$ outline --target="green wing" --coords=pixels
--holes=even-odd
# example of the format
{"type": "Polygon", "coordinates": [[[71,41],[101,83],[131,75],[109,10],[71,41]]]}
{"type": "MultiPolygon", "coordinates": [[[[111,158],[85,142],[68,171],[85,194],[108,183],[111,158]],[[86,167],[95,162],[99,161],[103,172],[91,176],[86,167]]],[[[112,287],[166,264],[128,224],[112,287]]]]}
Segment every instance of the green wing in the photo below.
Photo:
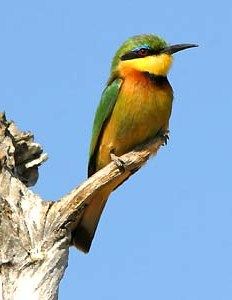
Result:
{"type": "Polygon", "coordinates": [[[91,176],[96,171],[95,168],[95,159],[97,148],[97,147],[102,130],[105,122],[109,117],[110,116],[115,105],[120,88],[123,80],[118,78],[111,82],[105,89],[102,94],[101,100],[97,109],[95,116],[92,133],[92,138],[90,146],[89,159],[88,172],[88,176],[91,176]]]}

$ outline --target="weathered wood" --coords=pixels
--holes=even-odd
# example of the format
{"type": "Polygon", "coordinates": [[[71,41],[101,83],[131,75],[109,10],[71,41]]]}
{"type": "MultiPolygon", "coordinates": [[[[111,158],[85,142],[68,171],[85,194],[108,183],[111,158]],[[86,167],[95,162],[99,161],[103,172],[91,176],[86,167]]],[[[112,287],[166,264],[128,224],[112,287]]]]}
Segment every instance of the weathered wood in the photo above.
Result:
{"type": "Polygon", "coordinates": [[[71,237],[78,223],[85,208],[94,197],[107,183],[114,189],[114,180],[130,176],[146,162],[150,156],[156,153],[165,140],[165,137],[158,137],[151,142],[121,157],[125,165],[125,171],[119,170],[114,161],[56,202],[45,201],[28,189],[28,187],[34,185],[38,178],[38,168],[47,158],[39,144],[35,143],[32,134],[19,131],[14,123],[7,121],[4,114],[0,114],[0,298],[5,300],[12,299],[57,299],[59,283],[67,266],[69,248],[71,244],[71,237]]]}

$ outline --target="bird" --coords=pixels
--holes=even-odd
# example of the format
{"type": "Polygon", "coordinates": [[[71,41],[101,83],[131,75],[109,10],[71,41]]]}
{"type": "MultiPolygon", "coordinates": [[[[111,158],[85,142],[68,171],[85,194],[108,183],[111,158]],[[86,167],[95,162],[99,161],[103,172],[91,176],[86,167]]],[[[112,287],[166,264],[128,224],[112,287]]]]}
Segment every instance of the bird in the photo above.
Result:
{"type": "MultiPolygon", "coordinates": [[[[113,160],[119,165],[121,161],[119,157],[158,135],[166,134],[169,126],[169,119],[171,115],[173,99],[173,90],[167,78],[168,73],[171,67],[173,60],[173,54],[186,49],[199,46],[195,44],[179,44],[169,45],[164,39],[157,35],[151,34],[140,34],[132,37],[126,40],[117,51],[112,60],[110,75],[103,93],[94,118],[91,143],[90,144],[88,172],[89,177],[104,167],[113,160]]],[[[85,253],[89,252],[100,218],[112,188],[107,186],[95,197],[85,209],[81,219],[75,231],[73,243],[77,248],[85,253]]]]}

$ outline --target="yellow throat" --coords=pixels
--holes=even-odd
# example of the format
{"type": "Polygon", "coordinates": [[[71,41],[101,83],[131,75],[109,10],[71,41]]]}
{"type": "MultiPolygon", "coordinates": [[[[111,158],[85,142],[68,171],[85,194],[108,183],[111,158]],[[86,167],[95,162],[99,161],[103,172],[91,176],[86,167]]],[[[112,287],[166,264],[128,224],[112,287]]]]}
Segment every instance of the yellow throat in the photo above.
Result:
{"type": "Polygon", "coordinates": [[[155,75],[162,76],[167,76],[167,74],[172,64],[173,59],[171,55],[164,53],[157,55],[147,56],[143,58],[137,58],[128,60],[120,61],[120,62],[118,66],[118,70],[121,75],[125,75],[132,71],[147,72],[148,72],[155,75]]]}

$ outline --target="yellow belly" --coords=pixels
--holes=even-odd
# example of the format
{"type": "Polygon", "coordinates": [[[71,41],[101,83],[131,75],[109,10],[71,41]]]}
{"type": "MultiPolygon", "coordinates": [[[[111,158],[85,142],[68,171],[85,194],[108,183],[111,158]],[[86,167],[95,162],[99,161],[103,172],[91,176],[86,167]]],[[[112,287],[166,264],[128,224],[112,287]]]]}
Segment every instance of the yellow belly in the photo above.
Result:
{"type": "Polygon", "coordinates": [[[119,156],[131,150],[136,146],[155,136],[158,133],[163,130],[164,132],[168,127],[168,122],[170,117],[172,105],[172,90],[170,84],[156,84],[143,75],[129,76],[125,78],[113,111],[103,131],[96,159],[96,168],[97,170],[103,167],[110,162],[110,152],[113,151],[118,156],[119,156]]]}

